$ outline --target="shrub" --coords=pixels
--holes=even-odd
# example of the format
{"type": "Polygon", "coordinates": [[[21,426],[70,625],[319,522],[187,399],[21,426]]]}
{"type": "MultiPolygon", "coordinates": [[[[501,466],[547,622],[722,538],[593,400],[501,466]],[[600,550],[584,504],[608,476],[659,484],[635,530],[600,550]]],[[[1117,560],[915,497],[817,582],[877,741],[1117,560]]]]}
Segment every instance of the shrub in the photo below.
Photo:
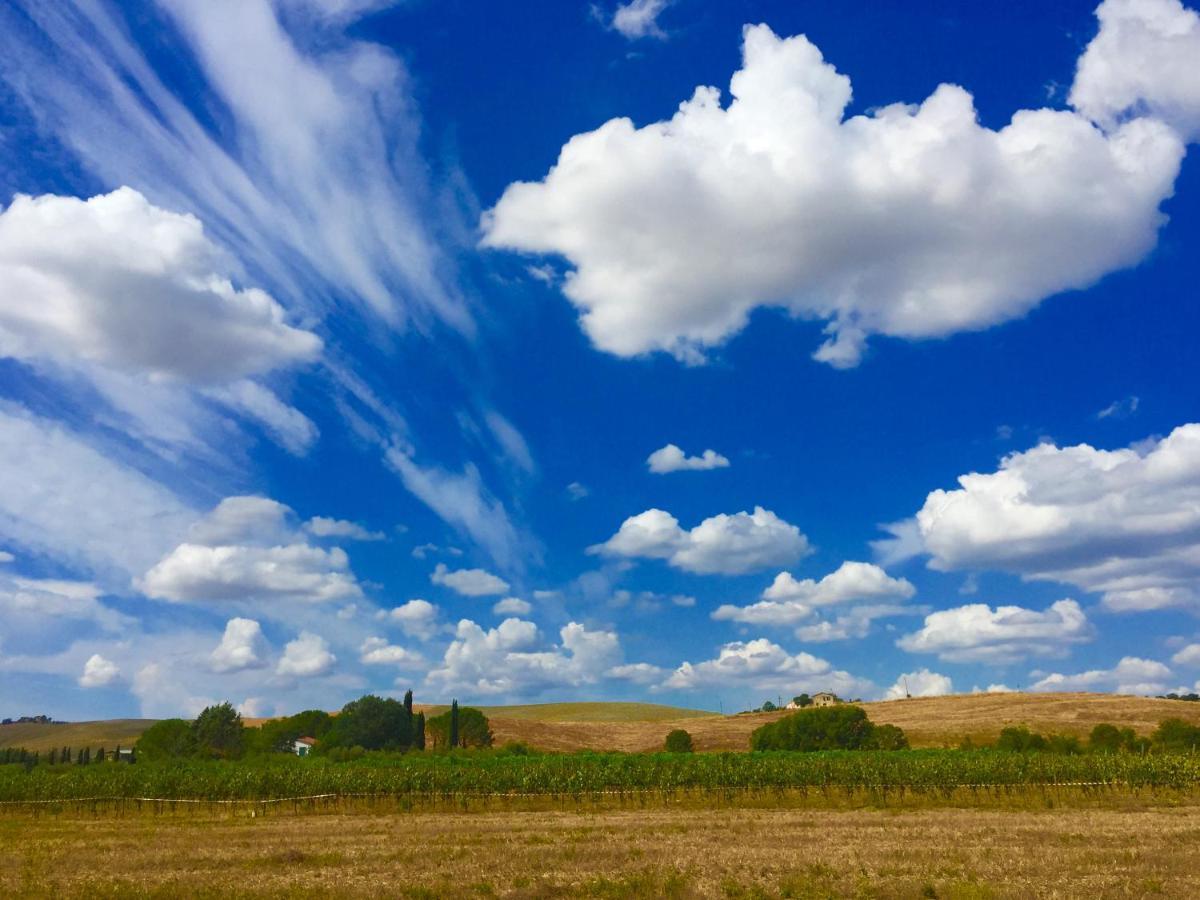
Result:
{"type": "Polygon", "coordinates": [[[868,719],[864,710],[852,704],[803,710],[756,729],[751,736],[751,749],[756,750],[791,750],[808,751],[846,749],[865,749],[871,745],[875,728],[868,719]]]}
{"type": "Polygon", "coordinates": [[[693,741],[690,733],[682,729],[676,729],[667,734],[665,741],[665,750],[669,752],[678,753],[690,753],[694,751],[693,741]]]}

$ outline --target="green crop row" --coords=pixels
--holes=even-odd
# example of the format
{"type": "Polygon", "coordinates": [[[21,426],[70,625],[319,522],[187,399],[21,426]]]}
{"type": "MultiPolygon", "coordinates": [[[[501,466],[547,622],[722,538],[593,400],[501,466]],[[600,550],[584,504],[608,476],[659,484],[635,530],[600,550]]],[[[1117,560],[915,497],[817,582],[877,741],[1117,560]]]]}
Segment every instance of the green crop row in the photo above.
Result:
{"type": "Polygon", "coordinates": [[[700,754],[580,754],[518,756],[496,753],[369,755],[349,763],[285,757],[257,762],[180,762],[51,767],[0,766],[0,802],[108,797],[216,800],[258,800],[319,794],[464,797],[497,794],[578,795],[618,792],[731,791],[824,788],[930,793],[968,787],[1031,787],[1080,783],[1187,790],[1200,786],[1200,757],[1187,754],[1136,755],[1132,754],[1066,756],[1050,754],[934,750],[930,751],[789,753],[785,752],[700,754]]]}

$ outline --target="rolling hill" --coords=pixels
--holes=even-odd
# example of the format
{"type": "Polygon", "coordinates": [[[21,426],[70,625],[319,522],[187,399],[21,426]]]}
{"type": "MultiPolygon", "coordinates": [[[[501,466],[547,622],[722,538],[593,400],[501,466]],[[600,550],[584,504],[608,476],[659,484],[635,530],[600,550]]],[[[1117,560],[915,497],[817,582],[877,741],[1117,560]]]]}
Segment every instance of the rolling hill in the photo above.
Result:
{"type": "MultiPolygon", "coordinates": [[[[1133,696],[1075,693],[1045,694],[1007,693],[962,695],[862,703],[873,723],[899,725],[915,747],[955,746],[967,736],[977,743],[993,742],[1003,727],[1022,724],[1038,731],[1066,733],[1084,738],[1097,723],[1110,722],[1148,735],[1162,719],[1176,717],[1200,726],[1200,704],[1133,696]]],[[[750,713],[728,716],[697,710],[651,704],[584,702],[480,707],[489,717],[498,744],[517,740],[539,749],[562,752],[583,749],[637,751],[660,749],[667,733],[677,727],[691,732],[697,750],[745,750],[752,730],[787,713],[750,713]]],[[[19,746],[42,751],[67,746],[72,748],[130,746],[154,720],[126,719],[62,724],[13,724],[0,726],[0,747],[19,746]]],[[[429,713],[439,713],[445,706],[422,706],[429,713]]]]}

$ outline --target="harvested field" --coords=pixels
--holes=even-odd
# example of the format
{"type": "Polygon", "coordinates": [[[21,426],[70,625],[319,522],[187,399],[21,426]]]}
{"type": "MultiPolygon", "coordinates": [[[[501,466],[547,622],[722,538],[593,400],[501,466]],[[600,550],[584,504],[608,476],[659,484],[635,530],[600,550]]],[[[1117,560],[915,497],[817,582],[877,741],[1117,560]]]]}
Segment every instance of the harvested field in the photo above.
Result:
{"type": "Polygon", "coordinates": [[[1200,896],[1200,860],[1186,850],[1200,840],[1200,807],[1016,811],[951,809],[903,811],[870,810],[690,809],[593,813],[563,812],[318,816],[275,818],[131,817],[96,820],[49,816],[0,818],[0,896],[209,896],[592,897],[815,897],[838,896],[971,898],[1200,896]]]}

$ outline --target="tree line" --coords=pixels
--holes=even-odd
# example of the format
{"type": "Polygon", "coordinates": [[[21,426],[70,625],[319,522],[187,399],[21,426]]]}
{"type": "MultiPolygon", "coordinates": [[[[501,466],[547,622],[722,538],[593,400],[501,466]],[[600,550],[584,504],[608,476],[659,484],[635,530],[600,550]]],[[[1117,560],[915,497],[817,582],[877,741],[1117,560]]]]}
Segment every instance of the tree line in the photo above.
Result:
{"type": "Polygon", "coordinates": [[[169,719],[156,722],[140,738],[135,748],[147,759],[184,758],[240,759],[248,755],[294,752],[295,743],[303,737],[315,740],[312,752],[336,759],[350,758],[368,751],[402,752],[492,746],[493,738],[487,718],[478,709],[460,707],[456,699],[444,713],[428,718],[423,711],[414,711],[412,691],[408,690],[402,701],[369,694],[347,703],[335,716],[321,710],[310,710],[264,722],[260,727],[246,727],[239,712],[228,702],[205,708],[195,720],[169,719]]]}

